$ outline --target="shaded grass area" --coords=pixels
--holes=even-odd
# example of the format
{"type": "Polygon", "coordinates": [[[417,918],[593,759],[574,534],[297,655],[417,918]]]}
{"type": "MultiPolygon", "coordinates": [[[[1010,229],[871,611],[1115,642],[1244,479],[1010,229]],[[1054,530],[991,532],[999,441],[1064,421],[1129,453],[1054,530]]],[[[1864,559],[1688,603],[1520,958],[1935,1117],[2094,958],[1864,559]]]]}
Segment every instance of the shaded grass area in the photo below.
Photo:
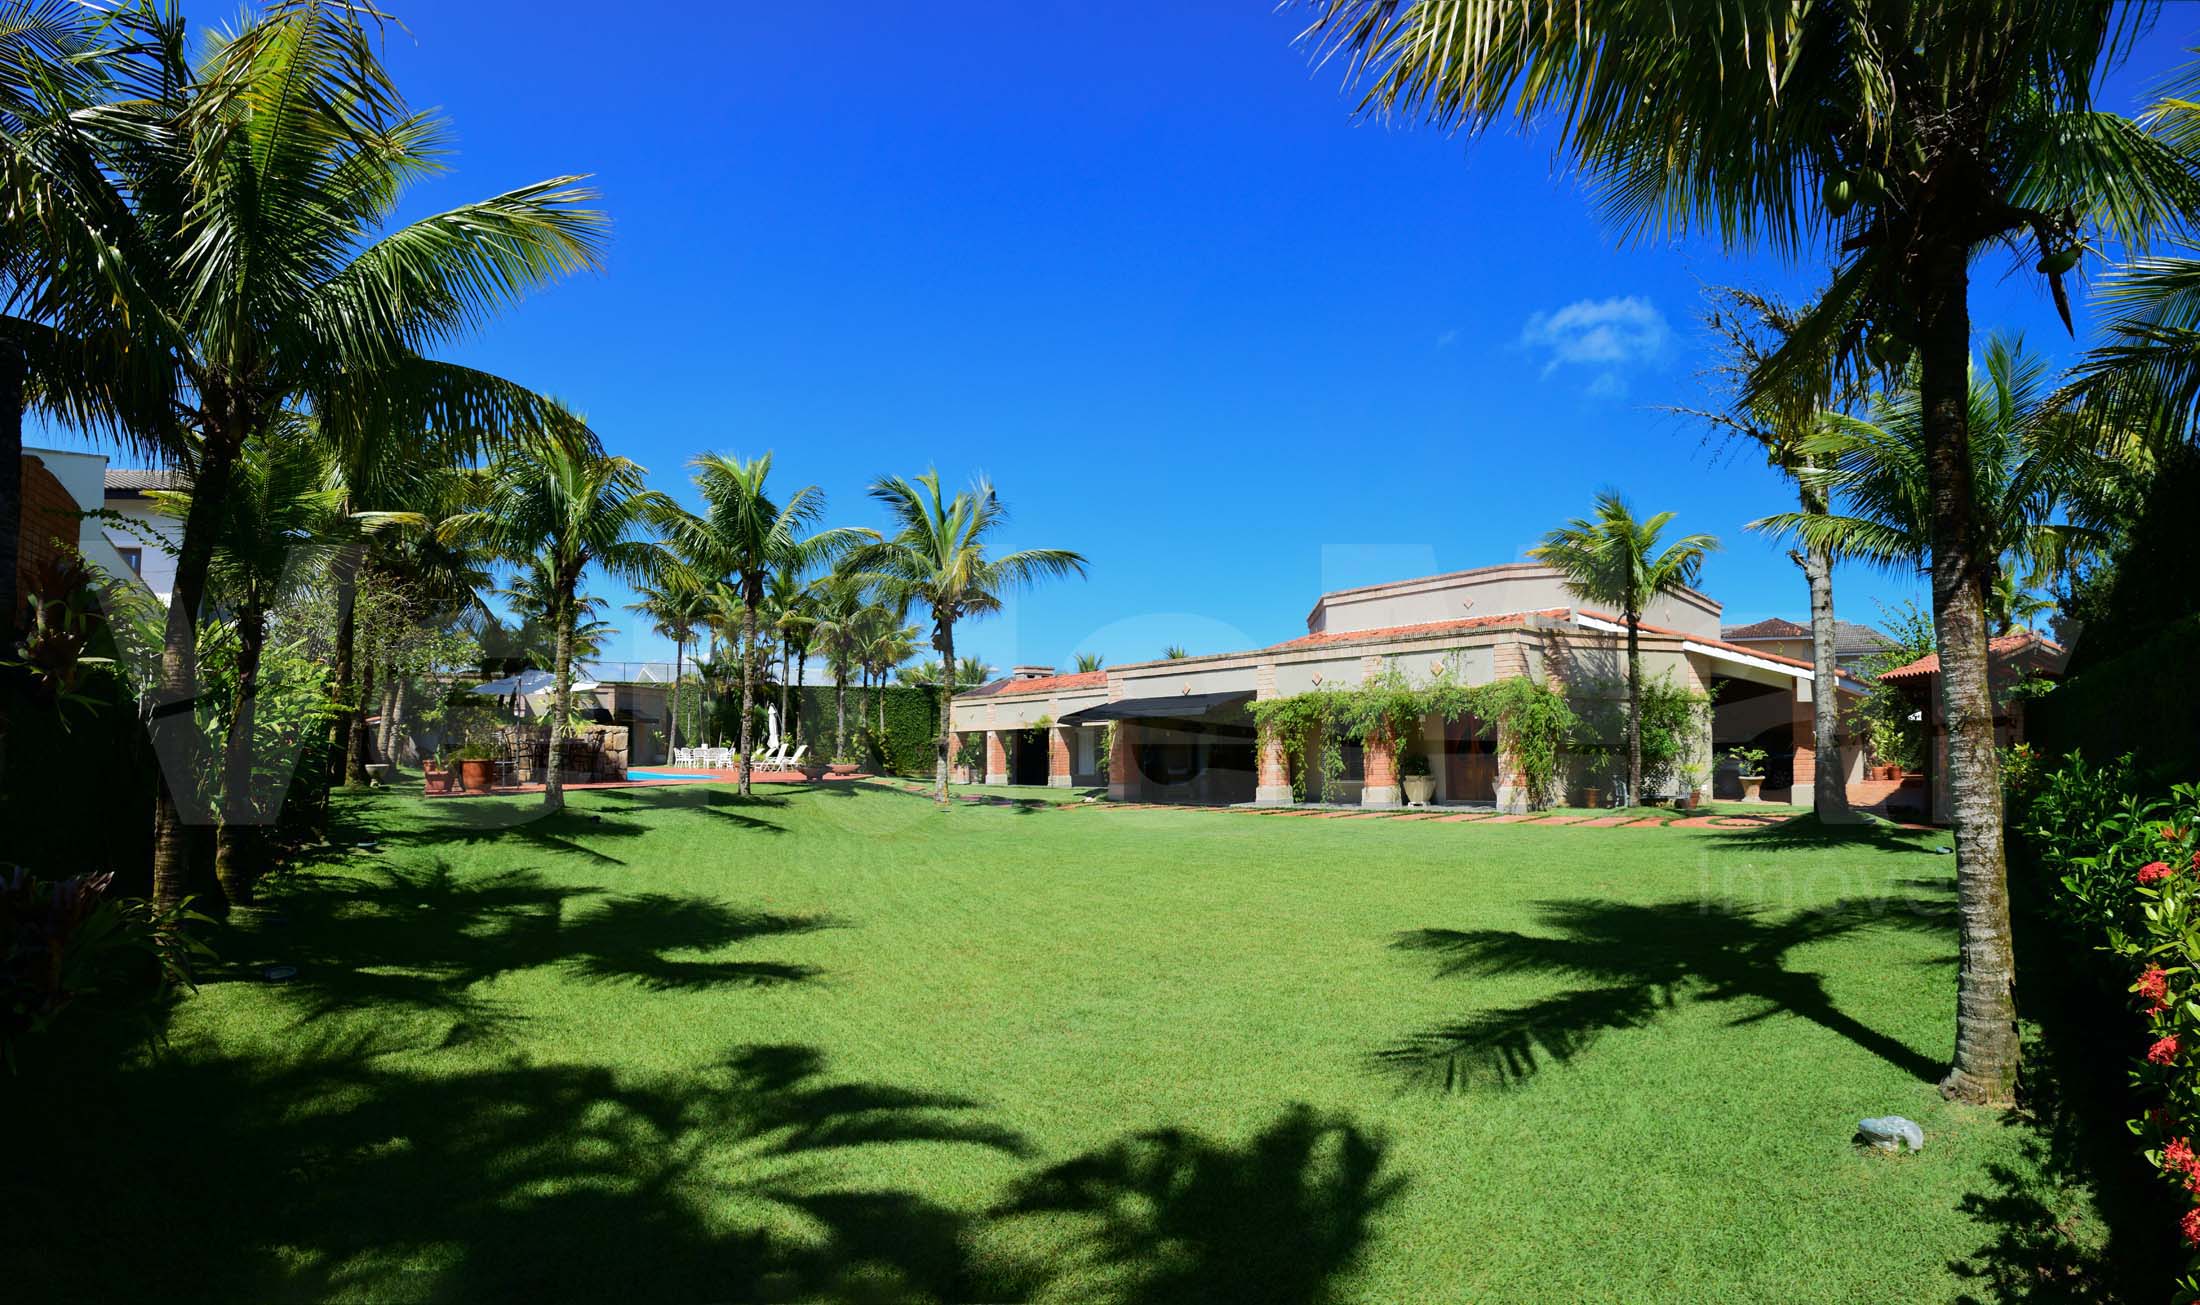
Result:
{"type": "Polygon", "coordinates": [[[871,786],[787,786],[742,802],[722,785],[587,791],[548,821],[528,799],[433,803],[395,793],[344,797],[343,846],[293,870],[218,943],[223,957],[156,1053],[53,1039],[7,1088],[17,1125],[1,1187],[11,1299],[861,1301],[1917,1300],[2113,1297],[2116,1203],[2095,1200],[2057,1129],[1941,1103],[1931,1084],[1953,1038],[1952,861],[1901,831],[1636,831],[1255,819],[1236,814],[951,806],[871,786]],[[1848,1141],[1857,1117],[1893,1111],[1925,1125],[1928,1150],[1895,1160],[1859,1153],[1848,1141]]]}

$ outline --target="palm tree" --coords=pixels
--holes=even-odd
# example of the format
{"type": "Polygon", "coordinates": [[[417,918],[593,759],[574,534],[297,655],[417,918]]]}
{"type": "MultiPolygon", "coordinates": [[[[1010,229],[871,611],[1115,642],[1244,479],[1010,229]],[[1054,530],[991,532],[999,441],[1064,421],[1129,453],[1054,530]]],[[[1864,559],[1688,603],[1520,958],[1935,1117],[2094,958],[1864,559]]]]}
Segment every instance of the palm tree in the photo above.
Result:
{"type": "Polygon", "coordinates": [[[1077,653],[1075,657],[1075,672],[1080,673],[1089,673],[1101,671],[1104,667],[1104,662],[1101,655],[1093,653],[1077,653]]]}
{"type": "MultiPolygon", "coordinates": [[[[1710,422],[1715,429],[1759,450],[1770,468],[1794,485],[1802,513],[1822,515],[1828,511],[1827,494],[1804,443],[1816,432],[1823,413],[1853,400],[1855,387],[1838,359],[1827,358],[1818,368],[1787,368],[1785,384],[1758,387],[1753,382],[1765,363],[1790,341],[1803,314],[1774,297],[1732,287],[1714,287],[1706,293],[1713,305],[1704,319],[1722,354],[1712,373],[1730,402],[1722,411],[1674,409],[1710,422]]],[[[1852,823],[1857,819],[1848,803],[1845,770],[1839,763],[1841,719],[1833,589],[1833,556],[1824,545],[1803,544],[1789,554],[1805,575],[1809,593],[1813,655],[1813,749],[1820,762],[1814,776],[1813,811],[1822,823],[1852,823]]]]}
{"type": "Polygon", "coordinates": [[[546,812],[564,808],[561,755],[569,715],[576,629],[581,612],[579,582],[589,566],[637,583],[647,583],[666,559],[658,546],[642,537],[649,530],[670,527],[682,514],[668,497],[643,485],[643,469],[627,459],[576,447],[568,440],[549,436],[533,441],[526,452],[501,459],[485,482],[482,503],[441,523],[438,532],[449,537],[475,536],[512,561],[539,565],[541,596],[556,638],[553,669],[555,684],[544,798],[546,812]]]}
{"type": "MultiPolygon", "coordinates": [[[[1992,627],[2003,625],[2014,611],[2036,611],[2025,595],[2067,577],[2108,545],[2139,468],[2083,437],[2088,427],[2048,392],[2048,369],[2014,339],[1990,337],[1982,365],[1972,376],[1967,417],[1978,547],[1986,558],[1976,596],[1992,627]]],[[[1828,413],[1802,450],[1823,468],[1809,476],[1821,491],[1838,494],[1840,511],[1775,514],[1750,525],[1842,559],[1915,574],[1930,559],[1936,506],[1919,427],[1924,419],[1923,397],[1914,383],[1875,397],[1867,417],[1828,413]]]]}
{"type": "Polygon", "coordinates": [[[1933,497],[1932,584],[1949,752],[1962,921],[1956,1057],[1942,1090],[1966,1102],[2001,1102],[2013,1091],[2019,1054],[2000,801],[1980,578],[1987,564],[1968,483],[1969,266],[1980,252],[2024,247],[2068,321],[2065,285],[2093,233],[2136,245],[2200,207],[2200,184],[2184,150],[2093,104],[2095,84],[2128,54],[2152,9],[2079,0],[1870,0],[1799,6],[1788,0],[1736,0],[1683,32],[1669,0],[1305,0],[1318,14],[1305,36],[1324,57],[1339,53],[1366,87],[1363,112],[1408,115],[1478,132],[1503,116],[1550,125],[1616,217],[1639,236],[1657,238],[1707,226],[1729,246],[1838,251],[1831,289],[1769,371],[1817,365],[1829,340],[1866,341],[1883,360],[1914,351],[1919,361],[1924,455],[1933,497]]]}
{"type": "Polygon", "coordinates": [[[83,161],[46,234],[130,322],[132,354],[165,376],[176,419],[133,434],[165,445],[191,472],[195,493],[182,535],[151,717],[164,758],[155,818],[155,902],[173,907],[187,895],[188,846],[175,784],[202,770],[187,708],[196,694],[195,636],[216,534],[241,447],[287,407],[315,412],[327,437],[372,423],[409,431],[489,432],[548,420],[540,399],[500,379],[426,358],[423,352],[458,339],[505,307],[570,272],[598,266],[603,223],[572,178],[557,178],[386,230],[409,185],[440,170],[447,135],[439,118],[409,110],[378,59],[363,7],[316,0],[275,6],[215,43],[192,42],[179,7],[147,3],[113,8],[102,17],[114,101],[66,121],[56,150],[83,161]]]}
{"type": "Polygon", "coordinates": [[[847,757],[845,691],[849,675],[856,669],[870,609],[865,578],[844,567],[821,576],[812,586],[814,597],[809,630],[813,646],[823,653],[834,678],[835,719],[833,753],[835,760],[847,757]]]}
{"type": "Polygon", "coordinates": [[[1180,645],[1173,645],[1166,646],[1162,653],[1162,659],[1167,660],[1176,660],[1187,659],[1190,655],[1187,649],[1180,645]]]}
{"type": "Polygon", "coordinates": [[[878,743],[882,748],[886,723],[884,690],[889,674],[914,656],[920,632],[916,627],[905,624],[906,608],[897,609],[887,604],[873,604],[863,621],[857,656],[863,674],[871,687],[875,710],[878,743]]]}
{"type": "MultiPolygon", "coordinates": [[[[933,644],[946,666],[955,664],[953,634],[956,621],[999,611],[1003,592],[1047,578],[1084,573],[1085,559],[1076,552],[1060,549],[1021,550],[995,558],[987,555],[990,539],[1005,522],[1005,513],[991,484],[981,477],[966,491],[944,498],[936,469],[914,479],[887,477],[872,486],[871,496],[886,505],[898,529],[886,542],[870,552],[869,564],[888,594],[901,601],[923,600],[933,616],[933,644]]],[[[948,794],[953,692],[940,693],[935,800],[945,804],[948,794]]]]}
{"type": "Polygon", "coordinates": [[[675,643],[674,675],[668,694],[668,723],[667,758],[671,757],[677,747],[679,699],[683,672],[683,657],[686,644],[694,639],[707,608],[707,589],[700,576],[685,566],[666,562],[656,577],[641,588],[642,598],[627,608],[651,620],[654,633],[675,643]]]}
{"type": "Polygon", "coordinates": [[[705,501],[704,511],[681,529],[679,542],[694,564],[710,573],[726,575],[734,582],[742,610],[739,644],[741,683],[738,790],[745,797],[751,794],[751,763],[758,621],[771,576],[789,566],[799,573],[876,536],[876,532],[850,527],[831,528],[806,535],[824,509],[824,494],[816,485],[802,486],[777,502],[767,484],[773,456],[768,452],[752,460],[710,453],[694,459],[695,483],[705,501]]]}
{"type": "Polygon", "coordinates": [[[1660,549],[1661,534],[1676,514],[1667,511],[1639,521],[1624,498],[1613,490],[1598,494],[1592,518],[1576,518],[1552,532],[1528,555],[1560,571],[1572,591],[1586,599],[1615,606],[1622,612],[1627,650],[1627,742],[1629,763],[1627,805],[1639,802],[1641,778],[1639,626],[1643,609],[1655,598],[1695,584],[1706,556],[1720,545],[1710,534],[1689,534],[1660,549]]]}
{"type": "MultiPolygon", "coordinates": [[[[209,579],[232,621],[237,637],[235,700],[225,729],[216,851],[216,877],[228,905],[249,904],[260,869],[257,833],[269,816],[270,803],[255,773],[259,680],[269,618],[277,602],[313,577],[321,561],[367,532],[396,524],[425,524],[415,513],[346,513],[344,487],[335,481],[319,448],[296,430],[280,428],[247,442],[239,457],[218,530],[209,579]]],[[[192,491],[187,488],[151,494],[163,512],[182,519],[190,512],[192,491]]]]}
{"type": "MultiPolygon", "coordinates": [[[[955,664],[951,689],[957,691],[980,686],[988,680],[991,673],[981,659],[965,656],[955,664]]],[[[942,672],[942,663],[936,658],[900,669],[896,677],[908,685],[941,686],[947,679],[942,672]]]]}

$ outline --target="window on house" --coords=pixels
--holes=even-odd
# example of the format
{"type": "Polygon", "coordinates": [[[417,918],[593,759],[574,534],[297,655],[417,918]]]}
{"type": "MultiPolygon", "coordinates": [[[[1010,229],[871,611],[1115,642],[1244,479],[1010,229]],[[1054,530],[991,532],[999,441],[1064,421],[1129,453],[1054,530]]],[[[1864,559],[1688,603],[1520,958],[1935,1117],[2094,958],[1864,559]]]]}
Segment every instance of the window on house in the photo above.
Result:
{"type": "Polygon", "coordinates": [[[142,548],[118,548],[117,552],[133,574],[142,575],[142,548]]]}

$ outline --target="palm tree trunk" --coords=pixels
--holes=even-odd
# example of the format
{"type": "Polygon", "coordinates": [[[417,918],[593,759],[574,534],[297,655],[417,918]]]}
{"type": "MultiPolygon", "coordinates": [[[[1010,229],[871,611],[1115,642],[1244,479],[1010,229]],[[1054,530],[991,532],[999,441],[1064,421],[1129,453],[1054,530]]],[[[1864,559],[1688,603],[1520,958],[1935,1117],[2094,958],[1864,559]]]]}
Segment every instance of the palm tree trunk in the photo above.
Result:
{"type": "Polygon", "coordinates": [[[367,731],[363,706],[374,696],[376,685],[375,667],[370,663],[360,667],[358,705],[351,715],[346,743],[345,780],[346,787],[364,787],[370,783],[365,766],[367,762],[367,731]]]}
{"type": "Polygon", "coordinates": [[[882,749],[886,728],[886,715],[884,707],[884,690],[887,686],[886,673],[882,668],[879,674],[876,691],[877,705],[877,735],[882,749]]]}
{"type": "Polygon", "coordinates": [[[348,747],[351,719],[358,714],[353,692],[355,681],[356,617],[357,578],[361,556],[357,549],[347,549],[338,555],[332,569],[336,600],[336,627],[334,643],[334,696],[340,707],[330,727],[331,777],[338,780],[349,778],[348,747]]]}
{"type": "Polygon", "coordinates": [[[257,681],[265,640],[265,611],[249,605],[238,614],[239,639],[236,698],[225,741],[222,777],[222,802],[216,846],[216,876],[230,905],[250,904],[258,871],[258,833],[262,819],[262,804],[254,785],[253,758],[257,681]]]}
{"type": "Polygon", "coordinates": [[[835,722],[834,761],[846,755],[845,666],[834,667],[834,690],[836,717],[835,722]]]}
{"type": "MultiPolygon", "coordinates": [[[[1798,559],[1809,583],[1813,650],[1813,746],[1816,758],[1813,794],[1813,812],[1822,823],[1849,823],[1855,821],[1846,794],[1846,769],[1840,743],[1840,718],[1831,558],[1824,548],[1805,548],[1798,559]]],[[[1824,512],[1823,495],[1803,493],[1804,512],[1824,512]]]]}
{"type": "Polygon", "coordinates": [[[682,670],[682,657],[685,641],[675,639],[675,673],[668,696],[668,738],[666,759],[669,764],[675,754],[677,746],[682,670]]]}
{"type": "Polygon", "coordinates": [[[395,764],[395,742],[394,725],[395,707],[398,691],[398,677],[393,663],[385,662],[382,669],[378,728],[376,733],[374,750],[385,764],[395,764]]]}
{"type": "Polygon", "coordinates": [[[780,650],[779,703],[783,755],[791,752],[791,741],[794,730],[790,716],[789,645],[782,639],[780,650]]]}
{"type": "Polygon", "coordinates": [[[1640,697],[1641,669],[1639,649],[1639,611],[1630,604],[1625,612],[1627,653],[1627,740],[1629,769],[1626,805],[1631,807],[1639,804],[1642,778],[1640,735],[1640,697]]]}
{"type": "Polygon", "coordinates": [[[394,667],[390,669],[388,704],[385,715],[386,729],[386,741],[383,748],[384,759],[394,767],[400,762],[400,754],[409,735],[404,722],[408,687],[406,677],[398,676],[394,667]]]}
{"type": "Polygon", "coordinates": [[[941,619],[938,625],[938,647],[942,655],[942,664],[945,671],[940,693],[938,733],[935,743],[935,801],[944,805],[949,799],[949,769],[955,660],[951,620],[941,619]]]}
{"type": "Polygon", "coordinates": [[[543,807],[547,814],[563,811],[562,752],[567,722],[570,712],[573,612],[573,592],[577,586],[577,577],[572,581],[562,582],[559,589],[557,606],[552,618],[557,622],[553,656],[554,670],[553,712],[549,727],[543,807]]]}
{"type": "MultiPolygon", "coordinates": [[[[21,479],[24,360],[21,351],[11,343],[0,343],[0,648],[12,653],[22,599],[17,582],[21,520],[21,479]]],[[[0,782],[5,780],[8,688],[0,684],[0,782]]]]}
{"type": "Polygon", "coordinates": [[[178,784],[196,786],[204,772],[204,740],[196,724],[196,646],[198,614],[214,549],[215,522],[225,506],[240,433],[246,426],[236,401],[217,398],[207,406],[231,418],[207,428],[178,552],[178,563],[166,617],[159,676],[150,711],[151,735],[160,762],[154,821],[153,888],[155,905],[164,909],[179,907],[192,893],[192,838],[188,830],[178,784]]]}
{"type": "MultiPolygon", "coordinates": [[[[1984,611],[1980,583],[1983,574],[1967,425],[1970,333],[1966,237],[1956,234],[1928,240],[1913,273],[1919,310],[1920,393],[1930,502],[1931,586],[1938,651],[1957,873],[1960,937],[1956,1045],[1952,1068],[1940,1086],[1944,1095],[1967,1103],[1996,1104],[2012,1100],[2020,1054],[2014,994],[2014,964],[1984,611]]],[[[1944,216],[1937,225],[1944,232],[1958,227],[1944,216]]]]}
{"type": "Polygon", "coordinates": [[[795,680],[795,716],[789,721],[791,741],[798,745],[802,743],[801,719],[805,701],[805,680],[807,649],[803,648],[796,653],[793,663],[793,672],[795,680]]]}
{"type": "Polygon", "coordinates": [[[755,603],[744,602],[740,652],[741,668],[741,712],[739,724],[739,748],[738,793],[745,798],[752,794],[752,766],[750,754],[753,746],[754,666],[754,652],[756,632],[755,603]]]}

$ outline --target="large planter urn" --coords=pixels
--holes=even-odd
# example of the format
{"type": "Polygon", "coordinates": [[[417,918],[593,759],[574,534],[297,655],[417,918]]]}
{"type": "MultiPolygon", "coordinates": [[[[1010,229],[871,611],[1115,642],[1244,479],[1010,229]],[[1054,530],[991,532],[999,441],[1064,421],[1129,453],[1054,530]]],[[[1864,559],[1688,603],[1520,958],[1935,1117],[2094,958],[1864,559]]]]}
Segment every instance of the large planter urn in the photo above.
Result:
{"type": "Polygon", "coordinates": [[[1582,792],[1583,797],[1582,804],[1585,808],[1596,809],[1603,807],[1603,791],[1597,786],[1585,786],[1582,792]]]}
{"type": "Polygon", "coordinates": [[[1402,778],[1402,785],[1409,805],[1415,807],[1426,807],[1433,797],[1435,789],[1435,778],[1431,775],[1407,775],[1402,778]]]}
{"type": "Polygon", "coordinates": [[[832,762],[828,768],[828,774],[837,777],[843,777],[855,774],[859,768],[856,762],[832,762]]]}
{"type": "Polygon", "coordinates": [[[464,759],[457,762],[462,786],[467,793],[486,794],[494,792],[496,774],[496,762],[492,759],[464,759]]]}
{"type": "Polygon", "coordinates": [[[1742,790],[1742,800],[1746,802],[1757,802],[1762,800],[1760,794],[1764,780],[1764,776],[1749,776],[1745,775],[1738,777],[1742,790]]]}

